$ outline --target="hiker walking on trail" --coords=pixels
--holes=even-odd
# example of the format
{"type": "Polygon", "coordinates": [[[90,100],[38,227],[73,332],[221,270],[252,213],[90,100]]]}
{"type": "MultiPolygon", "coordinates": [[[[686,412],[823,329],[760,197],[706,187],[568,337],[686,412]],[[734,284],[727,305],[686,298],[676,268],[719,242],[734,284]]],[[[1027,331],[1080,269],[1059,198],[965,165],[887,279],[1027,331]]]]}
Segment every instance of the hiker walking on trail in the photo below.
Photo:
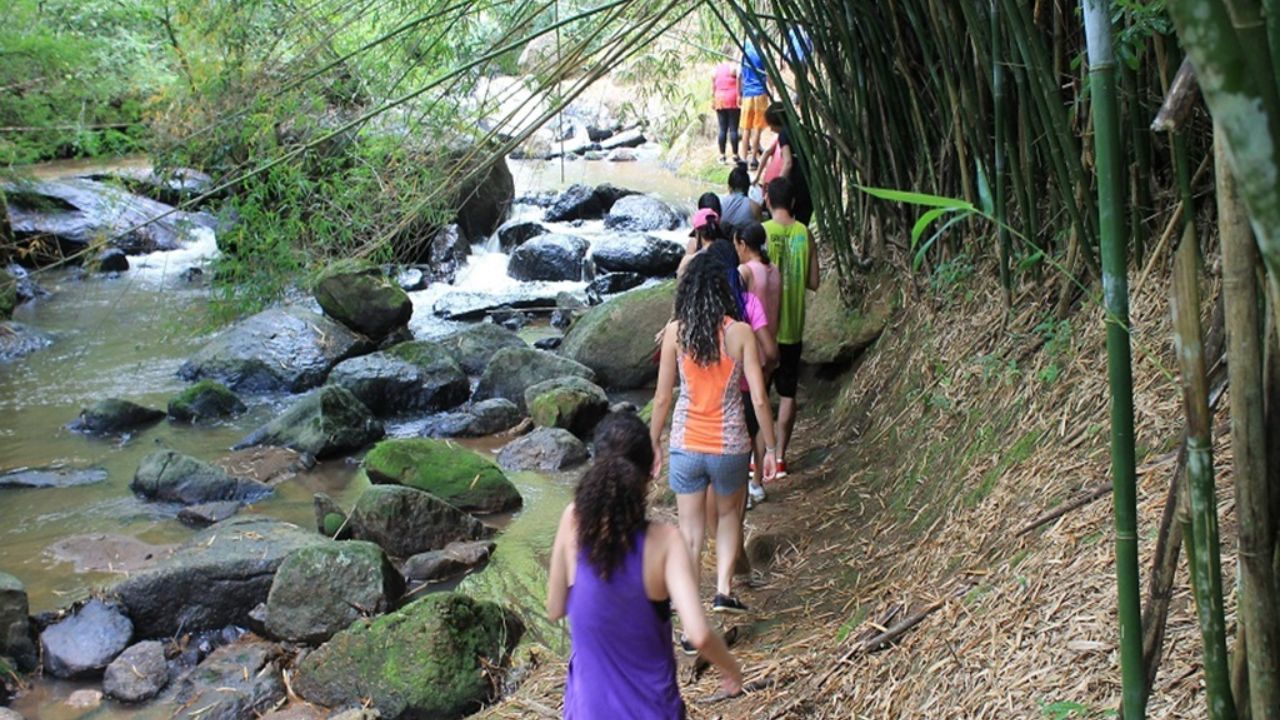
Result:
{"type": "Polygon", "coordinates": [[[722,208],[721,221],[724,225],[739,229],[753,223],[759,223],[762,219],[762,209],[759,203],[749,197],[751,186],[751,178],[746,163],[739,160],[729,174],[727,182],[729,193],[719,197],[722,208]]]}
{"type": "MultiPolygon", "coordinates": [[[[770,262],[767,247],[767,232],[760,223],[753,223],[742,227],[735,232],[734,245],[739,262],[738,271],[747,293],[758,301],[765,311],[766,327],[756,331],[758,342],[769,361],[765,363],[765,385],[769,387],[778,356],[777,336],[781,295],[781,276],[777,267],[770,262]]],[[[748,490],[751,501],[758,503],[767,499],[762,483],[763,475],[764,438],[760,431],[760,425],[749,402],[749,388],[744,385],[742,389],[748,430],[753,442],[753,460],[748,490]]]]}
{"type": "Polygon", "coordinates": [[[718,138],[719,160],[721,164],[726,163],[726,143],[731,141],[734,163],[740,162],[739,149],[740,137],[739,128],[741,111],[740,106],[739,71],[737,66],[729,62],[723,62],[715,69],[712,80],[712,104],[718,118],[718,138]]]}
{"type": "Polygon", "coordinates": [[[607,717],[681,719],[687,716],[679,690],[672,644],[671,612],[674,605],[689,641],[722,672],[721,695],[733,696],[742,692],[742,671],[721,637],[710,628],[700,602],[696,575],[682,536],[675,527],[646,520],[647,498],[654,455],[645,424],[633,412],[608,415],[596,431],[596,459],[577,485],[574,501],[564,510],[553,546],[546,611],[553,622],[568,615],[572,647],[565,686],[564,717],[568,720],[590,720],[607,717]]]}
{"type": "Polygon", "coordinates": [[[739,156],[749,161],[750,169],[755,170],[758,166],[761,149],[761,134],[766,125],[764,115],[769,103],[767,77],[764,61],[753,41],[747,38],[743,46],[743,55],[739,73],[742,97],[741,102],[741,125],[743,146],[739,156]]]}
{"type": "Polygon", "coordinates": [[[670,438],[669,484],[677,496],[679,525],[697,571],[705,541],[707,486],[713,487],[718,525],[716,536],[716,591],[712,605],[712,612],[743,612],[747,609],[733,594],[733,571],[741,543],[742,519],[751,446],[747,433],[738,381],[745,373],[754,409],[763,422],[766,444],[764,476],[771,479],[774,473],[774,441],[772,416],[755,337],[747,323],[737,322],[738,302],[732,295],[723,264],[706,251],[691,258],[678,284],[675,301],[675,317],[664,329],[657,389],[655,393],[650,435],[655,453],[655,474],[661,470],[661,442],[678,376],[680,383],[670,438]]]}
{"type": "Polygon", "coordinates": [[[757,183],[766,189],[776,177],[785,177],[790,181],[794,200],[792,214],[800,222],[808,225],[812,217],[813,209],[811,196],[807,181],[806,172],[794,142],[793,134],[788,126],[785,110],[781,102],[774,102],[764,114],[769,128],[776,134],[776,138],[762,158],[762,167],[757,176],[757,183]]]}

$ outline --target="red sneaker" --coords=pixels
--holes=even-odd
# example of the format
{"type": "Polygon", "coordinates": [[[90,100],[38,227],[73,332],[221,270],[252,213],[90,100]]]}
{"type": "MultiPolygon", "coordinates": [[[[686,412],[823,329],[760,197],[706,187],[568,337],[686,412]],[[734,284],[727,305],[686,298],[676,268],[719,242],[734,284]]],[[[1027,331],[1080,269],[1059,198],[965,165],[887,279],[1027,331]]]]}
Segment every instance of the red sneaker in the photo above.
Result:
{"type": "Polygon", "coordinates": [[[776,472],[775,479],[781,479],[787,477],[787,473],[785,461],[781,459],[776,459],[776,472]]]}

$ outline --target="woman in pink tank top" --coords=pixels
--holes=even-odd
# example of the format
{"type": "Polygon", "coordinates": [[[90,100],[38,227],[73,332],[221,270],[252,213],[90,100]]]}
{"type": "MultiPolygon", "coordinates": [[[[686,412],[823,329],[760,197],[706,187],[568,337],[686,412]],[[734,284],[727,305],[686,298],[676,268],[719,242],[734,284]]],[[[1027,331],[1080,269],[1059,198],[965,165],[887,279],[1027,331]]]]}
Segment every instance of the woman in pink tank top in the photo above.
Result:
{"type": "MultiPolygon", "coordinates": [[[[764,309],[767,320],[767,328],[763,331],[767,338],[760,339],[761,347],[771,347],[776,353],[772,359],[776,362],[777,337],[781,291],[781,277],[778,268],[770,263],[767,252],[767,234],[761,223],[753,223],[735,229],[734,245],[741,263],[738,269],[747,293],[758,300],[764,309]]],[[[761,502],[766,499],[762,472],[765,450],[764,439],[758,419],[748,411],[747,416],[748,431],[752,435],[754,467],[748,489],[752,502],[761,502]]],[[[773,369],[774,362],[766,363],[765,372],[766,388],[773,369]]],[[[745,399],[747,389],[743,388],[745,399]]]]}
{"type": "Polygon", "coordinates": [[[734,152],[734,163],[740,160],[737,153],[739,145],[740,101],[739,73],[738,66],[732,63],[725,62],[716,67],[712,80],[712,106],[716,113],[719,125],[718,142],[721,164],[726,163],[726,142],[731,139],[734,152]]]}

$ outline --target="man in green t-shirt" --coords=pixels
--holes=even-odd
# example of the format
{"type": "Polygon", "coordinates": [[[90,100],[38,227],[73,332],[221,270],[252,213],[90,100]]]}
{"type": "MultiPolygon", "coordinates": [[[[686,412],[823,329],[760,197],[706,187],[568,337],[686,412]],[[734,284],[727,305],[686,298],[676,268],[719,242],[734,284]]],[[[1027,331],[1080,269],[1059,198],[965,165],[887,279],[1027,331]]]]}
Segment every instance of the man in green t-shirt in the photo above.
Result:
{"type": "Polygon", "coordinates": [[[781,280],[781,296],[778,317],[777,340],[779,351],[779,365],[774,376],[778,393],[781,399],[777,426],[777,477],[786,476],[785,454],[795,426],[797,410],[796,393],[799,378],[805,317],[806,290],[817,290],[819,286],[819,267],[816,249],[808,228],[791,215],[795,200],[793,183],[784,176],[771,180],[766,191],[766,202],[773,218],[763,224],[767,235],[767,250],[772,263],[779,269],[781,280]]]}

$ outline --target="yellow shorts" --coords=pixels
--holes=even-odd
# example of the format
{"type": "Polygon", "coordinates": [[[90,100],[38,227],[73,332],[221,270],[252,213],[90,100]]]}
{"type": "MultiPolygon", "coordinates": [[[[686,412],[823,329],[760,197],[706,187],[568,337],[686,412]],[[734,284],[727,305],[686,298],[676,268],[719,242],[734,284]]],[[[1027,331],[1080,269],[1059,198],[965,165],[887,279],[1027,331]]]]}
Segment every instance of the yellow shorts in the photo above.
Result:
{"type": "Polygon", "coordinates": [[[763,94],[755,97],[744,97],[741,101],[741,111],[740,128],[746,130],[757,130],[766,128],[765,113],[769,105],[768,94],[763,94]]]}

